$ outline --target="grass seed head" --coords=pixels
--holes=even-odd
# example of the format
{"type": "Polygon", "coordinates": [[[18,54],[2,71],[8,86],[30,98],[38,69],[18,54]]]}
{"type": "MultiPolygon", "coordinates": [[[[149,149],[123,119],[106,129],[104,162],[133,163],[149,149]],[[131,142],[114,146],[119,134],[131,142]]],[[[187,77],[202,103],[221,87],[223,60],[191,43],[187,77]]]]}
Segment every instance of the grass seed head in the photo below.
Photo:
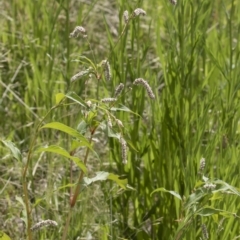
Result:
{"type": "Polygon", "coordinates": [[[120,139],[122,154],[122,162],[123,164],[127,164],[127,145],[125,140],[123,140],[125,139],[121,137],[120,139]]]}
{"type": "Polygon", "coordinates": [[[123,15],[125,23],[127,23],[129,19],[129,14],[127,10],[125,11],[124,11],[123,15]]]}
{"type": "Polygon", "coordinates": [[[77,38],[81,33],[84,37],[87,35],[85,34],[86,32],[85,28],[81,27],[83,26],[78,26],[76,27],[75,28],[71,34],[70,32],[70,37],[73,38],[77,38]]]}
{"type": "Polygon", "coordinates": [[[177,4],[177,0],[169,0],[171,4],[176,5],[177,4]]]}
{"type": "Polygon", "coordinates": [[[33,226],[31,229],[33,231],[35,231],[41,229],[41,228],[50,226],[57,227],[58,225],[56,221],[50,220],[44,220],[42,221],[41,221],[37,223],[34,225],[33,226]]]}
{"type": "Polygon", "coordinates": [[[204,171],[206,162],[205,159],[206,158],[201,158],[200,163],[199,172],[202,173],[204,171]]]}
{"type": "Polygon", "coordinates": [[[209,237],[206,225],[204,224],[202,224],[202,230],[203,238],[205,239],[209,239],[209,237]]]}
{"type": "Polygon", "coordinates": [[[104,103],[114,102],[118,99],[115,98],[105,98],[100,101],[104,103]]]}
{"type": "Polygon", "coordinates": [[[124,126],[121,120],[117,119],[115,119],[116,122],[118,126],[123,127],[124,127],[124,126]]]}
{"type": "Polygon", "coordinates": [[[136,9],[135,9],[133,13],[133,17],[137,17],[137,16],[141,15],[145,16],[146,15],[146,11],[142,10],[144,9],[138,8],[136,9]]]}
{"type": "Polygon", "coordinates": [[[88,70],[81,71],[73,76],[71,79],[71,82],[73,82],[81,78],[82,77],[87,75],[88,73],[89,75],[90,69],[86,69],[88,70]]]}
{"type": "Polygon", "coordinates": [[[121,93],[124,87],[124,85],[125,84],[121,83],[116,87],[115,91],[115,95],[113,95],[117,98],[121,93]]]}
{"type": "Polygon", "coordinates": [[[103,69],[104,67],[104,71],[105,79],[108,81],[112,80],[111,79],[111,70],[109,62],[106,60],[105,59],[102,63],[103,69]]]}
{"type": "Polygon", "coordinates": [[[155,96],[151,88],[147,82],[148,81],[143,80],[145,79],[139,78],[138,79],[134,79],[136,80],[132,83],[135,85],[142,85],[147,91],[148,95],[151,99],[155,99],[155,96]]]}
{"type": "Polygon", "coordinates": [[[214,190],[216,187],[216,185],[211,183],[206,183],[203,187],[206,189],[214,190]]]}
{"type": "Polygon", "coordinates": [[[87,106],[90,107],[92,106],[92,103],[89,99],[86,103],[87,106]]]}
{"type": "Polygon", "coordinates": [[[112,122],[111,118],[109,114],[107,114],[107,123],[110,129],[111,127],[112,129],[112,122]]]}

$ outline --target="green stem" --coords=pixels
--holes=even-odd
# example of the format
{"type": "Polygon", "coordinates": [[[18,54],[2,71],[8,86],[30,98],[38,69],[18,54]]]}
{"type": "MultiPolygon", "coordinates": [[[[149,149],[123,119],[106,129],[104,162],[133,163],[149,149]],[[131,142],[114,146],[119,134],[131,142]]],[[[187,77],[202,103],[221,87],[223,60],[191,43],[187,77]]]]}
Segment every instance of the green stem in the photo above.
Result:
{"type": "MultiPolygon", "coordinates": [[[[79,194],[82,180],[84,175],[84,173],[85,172],[81,171],[77,184],[73,197],[70,200],[70,205],[72,209],[75,206],[77,198],[79,194]]],[[[90,149],[88,147],[87,149],[84,160],[84,164],[86,165],[88,156],[89,154],[90,149]]],[[[92,136],[91,134],[90,142],[91,144],[92,136]]]]}
{"type": "MultiPolygon", "coordinates": [[[[70,208],[67,219],[65,227],[63,232],[62,239],[63,240],[65,240],[67,235],[68,230],[71,218],[72,212],[73,207],[75,206],[77,198],[79,194],[82,180],[85,172],[81,171],[77,184],[77,186],[74,193],[74,196],[72,197],[70,192],[70,208]]],[[[84,164],[86,165],[90,149],[88,147],[84,158],[84,164]]],[[[93,134],[93,132],[90,138],[90,142],[91,144],[93,134]]]]}
{"type": "Polygon", "coordinates": [[[31,161],[32,151],[33,153],[33,148],[35,145],[35,144],[39,130],[39,129],[48,115],[50,114],[50,112],[57,108],[62,104],[60,102],[59,104],[51,108],[43,118],[40,122],[37,127],[31,143],[30,146],[27,157],[27,161],[23,170],[22,175],[23,194],[23,199],[25,204],[27,217],[27,238],[28,240],[32,240],[33,238],[32,239],[31,222],[32,224],[31,217],[31,207],[29,204],[29,196],[27,186],[27,172],[31,161]]]}
{"type": "Polygon", "coordinates": [[[67,235],[68,227],[69,229],[70,219],[71,221],[72,208],[70,207],[68,214],[68,215],[65,227],[63,233],[62,240],[65,240],[67,235]]]}

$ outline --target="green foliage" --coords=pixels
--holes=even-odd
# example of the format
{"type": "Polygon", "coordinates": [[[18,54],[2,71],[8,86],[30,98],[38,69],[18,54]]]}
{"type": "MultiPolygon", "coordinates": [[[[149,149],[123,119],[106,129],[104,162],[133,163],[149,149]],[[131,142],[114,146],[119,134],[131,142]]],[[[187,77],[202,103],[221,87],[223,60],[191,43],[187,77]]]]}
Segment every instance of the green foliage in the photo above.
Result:
{"type": "Polygon", "coordinates": [[[3,240],[11,240],[9,236],[3,232],[1,230],[0,233],[0,239],[3,240]]]}
{"type": "Polygon", "coordinates": [[[80,238],[113,239],[235,239],[239,238],[239,166],[238,162],[239,150],[239,59],[240,46],[239,42],[240,6],[236,0],[216,1],[207,0],[203,1],[183,0],[174,5],[169,1],[94,1],[89,4],[79,1],[40,1],[10,0],[3,3],[0,38],[1,42],[0,104],[1,156],[0,160],[1,190],[1,209],[0,223],[4,231],[13,239],[76,239],[80,238]],[[31,227],[41,219],[57,221],[58,226],[33,232],[31,227]],[[146,89],[133,85],[134,80],[140,77],[147,80],[155,95],[155,100],[149,99],[146,89]],[[78,38],[69,38],[70,34],[78,24],[86,28],[87,39],[80,33],[78,38]],[[135,17],[134,10],[141,7],[146,11],[146,16],[135,17]],[[115,89],[121,83],[125,84],[120,96],[115,97],[115,89]],[[27,231],[15,224],[16,220],[25,221],[27,231]],[[207,160],[203,170],[199,161],[203,157],[207,160]],[[123,14],[126,9],[129,13],[129,19],[125,22],[123,14]],[[109,63],[111,68],[111,73],[106,72],[109,63]],[[122,163],[125,155],[127,164],[122,163]],[[123,151],[124,145],[129,148],[123,151]]]}
{"type": "Polygon", "coordinates": [[[13,142],[6,140],[0,139],[0,140],[11,152],[14,158],[18,160],[20,163],[22,160],[22,158],[21,151],[17,148],[13,142]]]}

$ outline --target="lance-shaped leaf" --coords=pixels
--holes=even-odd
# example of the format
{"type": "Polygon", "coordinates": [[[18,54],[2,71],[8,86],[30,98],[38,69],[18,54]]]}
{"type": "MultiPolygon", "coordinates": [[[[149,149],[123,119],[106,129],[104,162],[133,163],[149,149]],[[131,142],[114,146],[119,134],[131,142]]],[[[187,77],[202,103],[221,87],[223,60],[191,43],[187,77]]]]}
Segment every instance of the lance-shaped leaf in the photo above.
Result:
{"type": "Polygon", "coordinates": [[[65,157],[74,161],[74,163],[76,163],[81,170],[85,173],[87,172],[87,169],[84,163],[77,157],[72,156],[64,149],[58,146],[52,145],[47,147],[42,147],[37,150],[37,152],[47,152],[56,153],[65,157]]]}
{"type": "Polygon", "coordinates": [[[127,189],[128,181],[126,178],[120,178],[120,176],[110,173],[109,172],[108,179],[109,179],[116,182],[120,187],[126,190],[127,189]]]}
{"type": "Polygon", "coordinates": [[[224,192],[229,192],[238,196],[240,196],[240,191],[236,188],[235,188],[227,183],[221,180],[217,180],[213,182],[216,184],[220,184],[222,185],[215,190],[213,191],[215,192],[219,192],[217,191],[224,192]]]}
{"type": "Polygon", "coordinates": [[[74,92],[68,92],[65,96],[69,99],[77,103],[83,107],[87,107],[87,106],[83,99],[82,99],[74,92]]]}
{"type": "Polygon", "coordinates": [[[128,182],[126,178],[124,179],[120,179],[119,176],[111,173],[100,171],[102,172],[97,172],[95,177],[91,178],[84,177],[84,183],[85,185],[89,185],[94,182],[98,181],[102,181],[111,180],[117,183],[121,188],[126,189],[127,189],[127,184],[128,182]]]}
{"type": "Polygon", "coordinates": [[[138,116],[140,116],[140,115],[134,112],[124,105],[119,106],[121,107],[111,107],[111,111],[117,111],[126,112],[134,114],[138,116]]]}
{"type": "Polygon", "coordinates": [[[84,177],[84,181],[85,185],[89,185],[94,182],[99,181],[104,181],[108,179],[109,174],[110,173],[106,172],[100,171],[102,172],[96,172],[96,176],[92,178],[90,178],[84,177]]]}
{"type": "Polygon", "coordinates": [[[44,128],[50,128],[54,129],[59,130],[68,134],[74,137],[75,137],[80,140],[87,144],[88,147],[91,148],[91,146],[86,138],[76,130],[66,125],[59,122],[50,122],[52,123],[45,124],[45,125],[41,127],[41,129],[44,128]]]}
{"type": "Polygon", "coordinates": [[[226,211],[221,209],[217,209],[210,206],[206,206],[202,208],[197,211],[196,214],[202,216],[210,216],[216,214],[220,214],[226,217],[230,217],[234,215],[232,214],[234,213],[226,211]]]}
{"type": "Polygon", "coordinates": [[[167,190],[164,188],[159,188],[155,190],[149,195],[152,196],[152,194],[160,191],[161,192],[167,192],[181,200],[182,200],[181,196],[177,193],[175,191],[167,190]]]}
{"type": "Polygon", "coordinates": [[[13,142],[6,140],[4,140],[0,139],[0,140],[12,153],[13,157],[17,159],[19,161],[21,161],[22,160],[22,156],[20,151],[13,142]]]}

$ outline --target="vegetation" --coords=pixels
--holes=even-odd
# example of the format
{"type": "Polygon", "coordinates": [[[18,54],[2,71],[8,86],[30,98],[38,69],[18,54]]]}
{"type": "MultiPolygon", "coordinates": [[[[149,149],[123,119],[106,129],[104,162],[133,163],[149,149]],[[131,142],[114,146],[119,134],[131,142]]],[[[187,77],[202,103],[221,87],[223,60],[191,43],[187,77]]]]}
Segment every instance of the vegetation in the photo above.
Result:
{"type": "Polygon", "coordinates": [[[240,7],[236,0],[183,0],[178,2],[167,0],[131,1],[44,0],[40,1],[10,0],[1,2],[1,25],[0,120],[0,239],[7,240],[7,235],[13,239],[138,239],[172,239],[176,240],[209,239],[240,239],[240,215],[239,164],[240,112],[239,108],[240,74],[239,62],[240,50],[240,7]]]}

